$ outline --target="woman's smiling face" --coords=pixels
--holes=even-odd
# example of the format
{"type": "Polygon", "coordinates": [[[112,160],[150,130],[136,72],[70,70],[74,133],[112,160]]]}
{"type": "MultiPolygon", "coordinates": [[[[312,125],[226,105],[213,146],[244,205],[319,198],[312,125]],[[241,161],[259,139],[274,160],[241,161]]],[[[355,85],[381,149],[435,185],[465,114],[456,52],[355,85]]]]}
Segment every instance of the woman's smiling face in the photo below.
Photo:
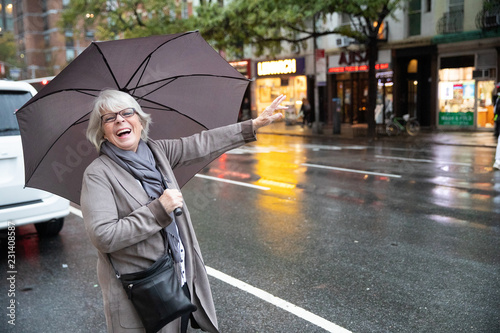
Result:
{"type": "Polygon", "coordinates": [[[125,118],[117,113],[121,111],[114,112],[116,115],[116,120],[109,122],[102,122],[102,126],[104,134],[104,138],[117,147],[123,150],[127,150],[136,152],[141,136],[143,128],[140,118],[136,112],[130,117],[125,118]]]}

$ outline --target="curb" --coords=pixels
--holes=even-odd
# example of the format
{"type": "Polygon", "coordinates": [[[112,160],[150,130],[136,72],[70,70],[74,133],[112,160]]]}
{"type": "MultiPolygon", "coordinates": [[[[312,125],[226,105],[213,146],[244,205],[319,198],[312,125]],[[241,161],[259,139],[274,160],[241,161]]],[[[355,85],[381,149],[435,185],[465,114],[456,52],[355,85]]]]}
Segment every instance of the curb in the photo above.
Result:
{"type": "MultiPolygon", "coordinates": [[[[496,149],[497,145],[496,141],[489,132],[429,132],[425,132],[413,137],[409,136],[399,136],[392,138],[385,136],[378,136],[374,139],[359,135],[354,135],[352,129],[349,134],[341,133],[343,134],[335,134],[327,133],[323,128],[323,134],[315,134],[309,129],[295,128],[283,129],[284,125],[278,123],[269,127],[263,128],[259,130],[258,134],[273,135],[280,135],[312,138],[319,139],[328,139],[376,141],[392,141],[396,140],[408,143],[428,143],[438,145],[474,147],[479,147],[496,149]],[[445,138],[431,138],[436,135],[445,136],[445,138]],[[470,142],[462,142],[465,140],[470,140],[470,142]],[[479,141],[488,141],[486,142],[477,142],[479,141]]],[[[329,127],[326,130],[333,131],[329,127]]]]}

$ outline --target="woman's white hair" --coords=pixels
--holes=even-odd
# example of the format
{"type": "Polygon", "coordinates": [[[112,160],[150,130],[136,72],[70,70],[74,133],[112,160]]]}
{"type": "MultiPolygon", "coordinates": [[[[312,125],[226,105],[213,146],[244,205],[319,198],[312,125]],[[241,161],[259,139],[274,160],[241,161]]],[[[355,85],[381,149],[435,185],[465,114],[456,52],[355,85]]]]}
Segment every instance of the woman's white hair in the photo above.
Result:
{"type": "Polygon", "coordinates": [[[98,152],[100,152],[100,147],[105,140],[101,117],[104,113],[117,112],[127,108],[134,108],[140,119],[143,129],[141,135],[141,139],[147,142],[149,131],[149,127],[152,121],[151,116],[143,111],[135,99],[127,93],[121,91],[109,89],[110,90],[103,90],[95,100],[93,109],[90,115],[88,128],[86,134],[87,139],[95,146],[98,152]]]}

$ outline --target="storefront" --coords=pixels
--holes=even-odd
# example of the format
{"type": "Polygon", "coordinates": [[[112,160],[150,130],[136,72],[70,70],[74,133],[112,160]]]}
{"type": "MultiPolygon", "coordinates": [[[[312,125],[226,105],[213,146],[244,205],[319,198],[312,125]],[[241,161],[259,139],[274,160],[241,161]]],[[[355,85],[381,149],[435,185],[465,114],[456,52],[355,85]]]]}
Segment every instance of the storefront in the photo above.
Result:
{"type": "Polygon", "coordinates": [[[393,112],[393,71],[382,71],[377,73],[376,72],[377,84],[377,99],[375,111],[375,120],[376,124],[385,124],[387,118],[388,120],[393,112]]]}
{"type": "Polygon", "coordinates": [[[305,58],[291,58],[286,59],[267,61],[261,61],[256,63],[255,100],[255,105],[258,116],[277,96],[284,94],[288,97],[282,105],[289,106],[288,112],[292,113],[296,116],[299,112],[302,104],[302,99],[307,97],[307,79],[305,73],[305,58]]]}
{"type": "MultiPolygon", "coordinates": [[[[328,63],[328,68],[330,92],[331,99],[335,99],[340,100],[341,122],[353,124],[367,123],[368,93],[368,60],[366,57],[366,52],[355,51],[351,51],[329,56],[328,63]]],[[[376,120],[382,122],[389,109],[392,110],[392,74],[390,62],[391,57],[390,50],[379,51],[379,61],[376,65],[378,88],[376,114],[375,113],[376,120]]]]}
{"type": "MultiPolygon", "coordinates": [[[[242,121],[247,120],[253,118],[251,111],[252,110],[251,103],[252,98],[251,97],[251,86],[249,85],[245,92],[240,109],[239,115],[238,117],[238,121],[242,121]]],[[[251,72],[251,59],[242,59],[244,60],[229,61],[229,64],[232,66],[245,77],[248,79],[250,79],[252,75],[251,72]]]]}
{"type": "Polygon", "coordinates": [[[494,104],[497,56],[496,50],[491,49],[463,54],[443,55],[439,57],[438,114],[438,126],[444,128],[460,128],[476,130],[491,130],[494,126],[494,104]]]}

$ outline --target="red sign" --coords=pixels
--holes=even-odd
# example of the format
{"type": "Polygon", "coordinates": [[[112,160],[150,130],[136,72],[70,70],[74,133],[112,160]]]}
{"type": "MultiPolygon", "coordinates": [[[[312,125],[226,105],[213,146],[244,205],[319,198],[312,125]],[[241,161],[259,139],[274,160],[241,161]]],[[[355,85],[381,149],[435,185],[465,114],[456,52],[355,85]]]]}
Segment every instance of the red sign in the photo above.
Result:
{"type": "MultiPolygon", "coordinates": [[[[368,65],[361,65],[357,66],[353,66],[337,67],[332,67],[328,69],[329,74],[330,73],[336,73],[353,72],[368,71],[368,65]]],[[[381,64],[376,64],[375,67],[376,70],[384,70],[389,68],[389,64],[388,63],[385,63],[381,64]]]]}
{"type": "Polygon", "coordinates": [[[341,53],[340,56],[338,64],[340,65],[344,64],[347,65],[351,65],[354,63],[366,62],[368,60],[367,55],[365,52],[355,51],[349,51],[348,53],[344,52],[341,53]]]}
{"type": "Polygon", "coordinates": [[[244,60],[234,61],[230,61],[229,64],[235,68],[237,70],[243,75],[247,78],[250,78],[251,73],[250,75],[251,61],[248,59],[244,60]]]}
{"type": "Polygon", "coordinates": [[[316,49],[316,59],[325,58],[325,50],[323,49],[316,49]]]}

